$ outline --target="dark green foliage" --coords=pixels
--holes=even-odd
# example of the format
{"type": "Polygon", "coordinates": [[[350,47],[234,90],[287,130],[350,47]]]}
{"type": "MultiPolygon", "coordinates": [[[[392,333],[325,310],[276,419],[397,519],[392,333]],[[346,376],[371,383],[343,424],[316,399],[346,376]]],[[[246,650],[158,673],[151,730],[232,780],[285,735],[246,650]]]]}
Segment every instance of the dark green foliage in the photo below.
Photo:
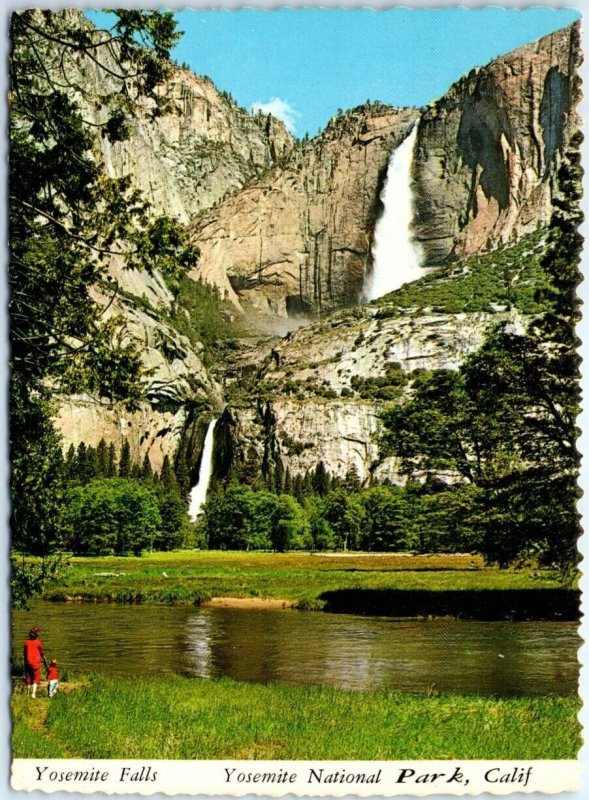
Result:
{"type": "Polygon", "coordinates": [[[36,554],[48,554],[60,544],[60,517],[65,489],[64,466],[60,439],[52,425],[50,405],[43,392],[28,396],[26,383],[21,376],[14,376],[10,400],[11,426],[11,456],[12,460],[10,477],[12,546],[19,551],[36,554]]]}
{"type": "Polygon", "coordinates": [[[115,448],[114,443],[111,442],[108,448],[108,455],[106,477],[116,477],[118,468],[118,463],[116,457],[116,452],[115,448]]]}
{"type": "Polygon", "coordinates": [[[360,489],[361,483],[359,476],[358,470],[356,464],[354,463],[347,473],[342,483],[342,487],[346,492],[351,493],[356,493],[360,489]]]}
{"type": "Polygon", "coordinates": [[[454,541],[468,541],[492,560],[504,565],[528,552],[546,563],[556,562],[565,568],[576,560],[576,542],[580,532],[576,509],[578,456],[575,445],[579,390],[575,372],[576,358],[572,343],[566,346],[556,330],[553,346],[546,335],[547,321],[544,316],[525,334],[516,334],[500,325],[478,352],[468,358],[457,372],[441,371],[423,374],[415,380],[411,399],[383,414],[386,431],[383,443],[389,453],[399,455],[409,476],[430,478],[445,473],[471,486],[470,490],[440,498],[431,495],[429,522],[457,520],[449,534],[454,541]],[[445,500],[459,501],[447,509],[445,500]],[[463,530],[479,532],[474,538],[463,530]]]}
{"type": "MultiPolygon", "coordinates": [[[[332,487],[324,496],[314,493],[310,484],[307,492],[300,494],[298,502],[294,497],[236,483],[218,487],[205,504],[201,524],[209,549],[248,550],[272,549],[280,552],[302,548],[319,551],[334,550],[355,550],[393,552],[473,552],[482,548],[482,532],[480,494],[477,488],[470,485],[449,486],[438,482],[423,486],[410,483],[405,487],[383,485],[366,488],[346,489],[343,481],[331,480],[332,487]]],[[[305,481],[299,476],[292,482],[296,490],[305,481]]]]}
{"type": "Polygon", "coordinates": [[[109,472],[109,450],[103,437],[100,441],[96,449],[97,463],[97,470],[96,477],[110,477],[109,472]]]}
{"type": "Polygon", "coordinates": [[[411,550],[414,544],[411,535],[410,517],[406,491],[398,487],[375,486],[364,491],[359,498],[364,514],[361,535],[361,545],[363,550],[388,551],[411,550]]]}
{"type": "Polygon", "coordinates": [[[142,550],[152,548],[155,537],[162,524],[155,492],[143,483],[132,479],[113,478],[94,480],[84,486],[70,488],[64,516],[67,544],[76,555],[90,555],[109,554],[124,555],[128,553],[141,554],[142,550]]]}
{"type": "Polygon", "coordinates": [[[13,557],[11,561],[11,572],[10,581],[11,603],[14,608],[28,609],[32,598],[42,593],[48,583],[63,577],[67,567],[67,562],[62,555],[44,556],[40,561],[28,562],[24,558],[20,559],[13,557]]]}
{"type": "Polygon", "coordinates": [[[344,491],[339,489],[328,494],[325,503],[325,518],[333,532],[334,542],[336,549],[346,550],[351,549],[358,549],[361,531],[364,520],[364,509],[354,496],[349,495],[344,491]]]}
{"type": "Polygon", "coordinates": [[[151,481],[153,480],[153,473],[149,456],[149,455],[146,451],[144,458],[141,470],[141,476],[144,480],[151,481]]]}
{"type": "Polygon", "coordinates": [[[169,456],[165,454],[162,464],[162,469],[159,478],[164,487],[168,489],[178,490],[178,485],[175,474],[172,468],[169,456]]]}
{"type": "Polygon", "coordinates": [[[351,381],[351,386],[354,391],[358,393],[361,398],[369,399],[397,400],[402,394],[402,390],[408,381],[408,375],[398,363],[391,363],[386,365],[384,376],[363,378],[357,375],[352,376],[351,381]]]}
{"type": "Polygon", "coordinates": [[[232,549],[236,550],[271,549],[281,552],[302,547],[307,529],[307,521],[302,509],[294,498],[283,494],[278,495],[263,489],[257,491],[241,484],[230,484],[224,492],[217,492],[210,496],[203,509],[204,515],[204,526],[209,549],[232,549]]]}
{"type": "Polygon", "coordinates": [[[329,489],[330,483],[330,479],[324,464],[321,460],[317,465],[311,480],[313,491],[321,496],[326,495],[329,489]]]}
{"type": "Polygon", "coordinates": [[[190,526],[187,511],[186,493],[182,492],[175,474],[171,467],[169,457],[165,456],[161,476],[156,476],[152,470],[148,452],[146,453],[141,466],[132,459],[129,441],[125,441],[122,446],[119,461],[119,471],[116,470],[116,451],[112,443],[107,447],[103,439],[95,449],[81,442],[77,449],[70,447],[66,461],[66,482],[69,487],[84,486],[99,479],[116,477],[126,479],[124,486],[134,487],[141,484],[155,494],[161,521],[149,542],[150,548],[158,550],[171,550],[181,546],[183,542],[190,538],[190,526]]]}
{"type": "Polygon", "coordinates": [[[308,520],[310,544],[308,549],[320,551],[327,551],[335,549],[335,541],[334,532],[325,515],[325,499],[316,495],[308,495],[304,498],[303,505],[308,520]]]}
{"type": "Polygon", "coordinates": [[[188,534],[189,522],[187,511],[187,504],[176,487],[167,487],[160,482],[155,484],[154,488],[161,520],[161,524],[153,539],[153,549],[166,551],[176,549],[182,545],[188,534]]]}
{"type": "Polygon", "coordinates": [[[121,478],[127,478],[131,476],[132,468],[130,445],[127,439],[125,440],[122,446],[119,460],[118,475],[121,478]]]}
{"type": "Polygon", "coordinates": [[[190,478],[187,463],[183,453],[179,453],[175,466],[175,472],[176,480],[179,490],[182,495],[187,496],[190,489],[190,478]]]}

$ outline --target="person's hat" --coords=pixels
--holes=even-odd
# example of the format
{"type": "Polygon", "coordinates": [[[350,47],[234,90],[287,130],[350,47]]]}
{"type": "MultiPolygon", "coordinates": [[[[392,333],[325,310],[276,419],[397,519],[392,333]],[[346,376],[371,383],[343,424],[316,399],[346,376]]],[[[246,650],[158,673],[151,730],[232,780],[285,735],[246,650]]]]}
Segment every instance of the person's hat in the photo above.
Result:
{"type": "Polygon", "coordinates": [[[38,626],[34,626],[29,632],[29,637],[34,638],[38,637],[38,636],[40,632],[40,628],[38,626]]]}

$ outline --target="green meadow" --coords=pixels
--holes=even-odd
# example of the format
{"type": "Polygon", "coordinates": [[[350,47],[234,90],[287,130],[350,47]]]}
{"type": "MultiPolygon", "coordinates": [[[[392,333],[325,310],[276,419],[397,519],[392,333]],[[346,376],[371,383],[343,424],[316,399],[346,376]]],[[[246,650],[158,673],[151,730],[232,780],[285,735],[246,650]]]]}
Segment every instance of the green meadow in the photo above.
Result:
{"type": "Polygon", "coordinates": [[[343,589],[486,590],[562,588],[562,578],[557,572],[530,568],[520,570],[485,567],[481,556],[464,555],[344,554],[325,555],[301,553],[286,554],[207,551],[179,551],[170,553],[156,553],[139,557],[118,557],[72,558],[68,570],[59,580],[47,587],[44,597],[50,600],[80,599],[94,601],[165,603],[174,602],[197,603],[216,597],[281,599],[303,608],[318,608],[322,606],[321,595],[325,592],[343,589]]]}
{"type": "Polygon", "coordinates": [[[578,698],[553,696],[500,698],[450,695],[435,696],[402,694],[392,691],[355,692],[326,687],[249,684],[230,680],[193,680],[181,677],[126,679],[102,677],[68,685],[52,700],[42,696],[32,701],[18,689],[13,696],[13,751],[16,758],[190,759],[263,759],[382,760],[415,759],[574,759],[581,744],[578,698]]]}

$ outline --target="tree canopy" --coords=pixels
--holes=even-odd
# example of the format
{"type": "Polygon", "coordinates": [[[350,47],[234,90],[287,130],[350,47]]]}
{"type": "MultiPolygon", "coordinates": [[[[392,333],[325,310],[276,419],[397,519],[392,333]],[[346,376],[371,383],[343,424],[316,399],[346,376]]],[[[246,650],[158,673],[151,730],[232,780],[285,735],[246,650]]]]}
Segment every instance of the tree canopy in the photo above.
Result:
{"type": "Polygon", "coordinates": [[[123,266],[179,274],[196,260],[184,230],[174,221],[154,213],[127,176],[109,177],[104,168],[100,142],[116,143],[130,136],[134,116],[166,114],[167,95],[160,88],[170,73],[169,50],[179,37],[171,12],[118,10],[111,31],[98,31],[76,10],[57,12],[35,9],[15,12],[11,17],[9,234],[10,238],[10,408],[12,525],[14,546],[27,552],[48,553],[60,542],[59,523],[65,488],[61,459],[61,443],[51,423],[51,392],[87,391],[135,406],[142,397],[140,352],[125,336],[124,324],[115,314],[105,319],[105,305],[95,303],[91,290],[100,283],[109,287],[106,309],[115,301],[117,283],[101,281],[113,259],[123,266]]]}

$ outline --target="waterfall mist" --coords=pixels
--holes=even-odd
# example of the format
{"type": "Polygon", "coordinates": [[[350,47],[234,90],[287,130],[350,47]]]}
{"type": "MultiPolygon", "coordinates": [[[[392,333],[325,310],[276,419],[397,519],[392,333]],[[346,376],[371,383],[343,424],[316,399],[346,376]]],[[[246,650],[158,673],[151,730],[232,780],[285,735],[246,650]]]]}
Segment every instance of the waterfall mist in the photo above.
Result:
{"type": "Polygon", "coordinates": [[[410,134],[393,153],[389,162],[386,179],[381,195],[384,211],[376,226],[372,251],[373,259],[373,269],[367,280],[364,294],[366,300],[376,299],[422,276],[426,271],[421,266],[423,258],[421,248],[412,236],[411,227],[413,216],[413,206],[411,170],[413,159],[413,152],[417,134],[417,125],[414,126],[410,134]]]}
{"type": "Polygon", "coordinates": [[[198,480],[196,484],[190,491],[189,504],[189,515],[191,520],[195,521],[201,510],[206,498],[212,472],[213,456],[214,430],[217,420],[215,419],[209,423],[204,441],[198,480]]]}

